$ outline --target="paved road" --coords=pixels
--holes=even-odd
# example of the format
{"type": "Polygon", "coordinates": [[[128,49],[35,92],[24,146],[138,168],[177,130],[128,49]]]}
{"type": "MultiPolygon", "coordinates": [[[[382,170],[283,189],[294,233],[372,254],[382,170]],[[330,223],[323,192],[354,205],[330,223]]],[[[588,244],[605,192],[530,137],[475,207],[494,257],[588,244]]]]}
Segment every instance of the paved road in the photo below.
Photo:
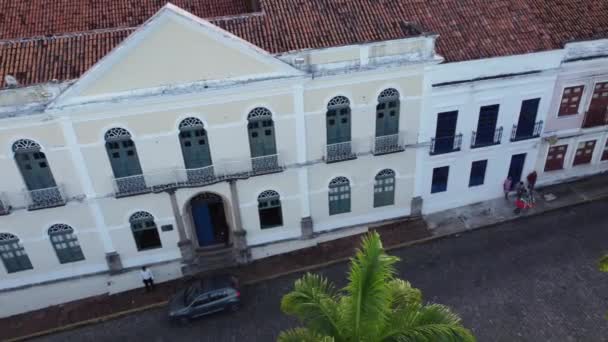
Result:
{"type": "MultiPolygon", "coordinates": [[[[608,251],[608,201],[594,203],[557,213],[552,213],[397,251],[393,253],[404,259],[399,265],[400,274],[422,290],[427,300],[449,305],[463,317],[466,326],[472,329],[480,341],[608,341],[608,322],[603,317],[608,310],[608,275],[595,271],[595,262],[603,251],[608,251]]],[[[279,312],[280,297],[289,290],[297,276],[293,275],[243,290],[246,301],[242,310],[236,314],[222,314],[198,320],[186,327],[173,327],[166,322],[163,310],[154,310],[97,325],[48,337],[43,341],[177,341],[274,341],[278,332],[297,323],[279,312]]],[[[346,265],[340,264],[321,270],[324,274],[342,284],[346,265]]]]}

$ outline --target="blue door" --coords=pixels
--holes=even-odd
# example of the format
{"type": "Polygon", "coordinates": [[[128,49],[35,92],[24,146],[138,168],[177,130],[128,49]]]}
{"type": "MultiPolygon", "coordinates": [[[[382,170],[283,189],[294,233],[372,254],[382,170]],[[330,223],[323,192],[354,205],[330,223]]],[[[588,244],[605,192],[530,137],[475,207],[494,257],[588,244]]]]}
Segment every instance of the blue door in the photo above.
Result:
{"type": "Polygon", "coordinates": [[[215,243],[213,223],[211,217],[208,203],[200,202],[194,202],[192,205],[192,214],[199,244],[202,247],[211,245],[215,243]]]}

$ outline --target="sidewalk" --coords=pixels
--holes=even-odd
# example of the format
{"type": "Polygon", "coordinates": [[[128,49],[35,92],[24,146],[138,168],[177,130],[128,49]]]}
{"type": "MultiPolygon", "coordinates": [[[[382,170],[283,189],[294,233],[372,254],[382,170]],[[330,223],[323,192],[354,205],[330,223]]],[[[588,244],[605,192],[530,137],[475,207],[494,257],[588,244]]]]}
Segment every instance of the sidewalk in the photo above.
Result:
{"type": "MultiPolygon", "coordinates": [[[[399,221],[372,228],[379,232],[387,249],[397,248],[492,225],[608,197],[608,174],[588,178],[574,182],[539,188],[536,195],[536,207],[520,214],[514,214],[513,195],[508,202],[503,198],[470,205],[428,215],[423,220],[417,219],[399,221]],[[555,199],[547,200],[543,197],[551,193],[555,199]]],[[[143,289],[137,289],[110,296],[105,295],[69,303],[6,318],[0,320],[0,340],[49,333],[104,321],[151,308],[164,306],[174,292],[186,283],[181,279],[157,285],[157,290],[148,295],[143,289]]],[[[313,269],[341,261],[351,257],[361,238],[361,234],[322,243],[312,247],[256,261],[248,265],[227,270],[240,278],[243,285],[268,280],[289,273],[313,269]]]]}
{"type": "Polygon", "coordinates": [[[608,197],[608,174],[600,174],[580,180],[537,188],[535,192],[535,207],[525,210],[518,214],[514,212],[514,205],[515,195],[511,194],[508,201],[503,198],[495,199],[431,214],[423,217],[434,236],[444,236],[493,225],[508,221],[580,204],[599,199],[608,197]]]}

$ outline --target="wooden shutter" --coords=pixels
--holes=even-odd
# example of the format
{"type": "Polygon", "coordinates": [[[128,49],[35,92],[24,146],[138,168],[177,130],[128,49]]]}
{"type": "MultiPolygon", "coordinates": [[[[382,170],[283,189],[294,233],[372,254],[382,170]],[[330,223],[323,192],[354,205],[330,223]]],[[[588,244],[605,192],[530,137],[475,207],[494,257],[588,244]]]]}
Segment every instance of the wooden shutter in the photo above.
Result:
{"type": "Polygon", "coordinates": [[[596,141],[592,140],[593,141],[580,142],[577,147],[576,153],[574,158],[573,165],[587,164],[591,162],[596,141]]]}
{"type": "Polygon", "coordinates": [[[578,114],[578,110],[582,97],[584,86],[580,85],[581,86],[577,86],[569,87],[565,88],[562,97],[559,110],[558,116],[561,116],[578,114]]]}
{"type": "Polygon", "coordinates": [[[568,145],[559,145],[550,147],[548,153],[545,166],[545,171],[550,171],[563,169],[564,160],[568,145]]]}
{"type": "Polygon", "coordinates": [[[597,126],[606,125],[608,122],[607,118],[608,114],[608,82],[604,82],[602,83],[596,83],[587,115],[586,114],[585,121],[583,127],[593,127],[597,126]]]}

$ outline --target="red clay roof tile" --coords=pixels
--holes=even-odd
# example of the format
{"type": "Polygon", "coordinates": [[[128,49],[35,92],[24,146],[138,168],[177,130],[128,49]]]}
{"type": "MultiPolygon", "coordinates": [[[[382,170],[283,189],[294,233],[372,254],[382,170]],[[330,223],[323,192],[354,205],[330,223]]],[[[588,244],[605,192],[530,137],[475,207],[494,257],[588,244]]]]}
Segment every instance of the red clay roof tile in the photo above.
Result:
{"type": "MultiPolygon", "coordinates": [[[[561,48],[568,41],[608,38],[608,1],[585,0],[260,0],[261,13],[237,17],[209,19],[212,23],[272,53],[277,53],[308,48],[320,48],[409,37],[420,34],[417,24],[426,31],[438,33],[437,50],[449,62],[469,60],[527,53],[561,48]]],[[[31,36],[90,30],[96,28],[123,28],[118,30],[91,31],[84,34],[19,42],[0,42],[0,77],[9,74],[14,75],[24,85],[45,82],[53,79],[64,80],[76,78],[123,40],[132,31],[126,28],[140,25],[167,1],[161,0],[90,0],[78,2],[63,0],[38,0],[22,1],[0,0],[0,38],[31,36]]],[[[175,0],[175,4],[202,18],[237,14],[248,11],[247,0],[175,0]]]]}

